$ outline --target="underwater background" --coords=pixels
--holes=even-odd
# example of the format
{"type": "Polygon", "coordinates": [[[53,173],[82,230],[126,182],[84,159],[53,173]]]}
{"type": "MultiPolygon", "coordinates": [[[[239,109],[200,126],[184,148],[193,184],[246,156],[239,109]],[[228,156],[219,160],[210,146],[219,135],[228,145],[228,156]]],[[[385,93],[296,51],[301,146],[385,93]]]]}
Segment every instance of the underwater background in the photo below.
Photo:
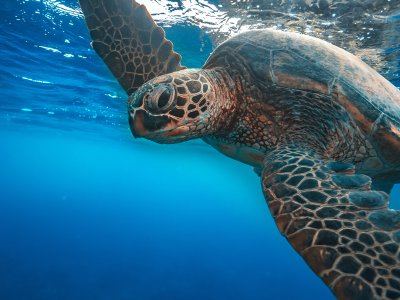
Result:
{"type": "MultiPolygon", "coordinates": [[[[270,215],[262,193],[259,179],[250,167],[225,157],[199,140],[173,145],[158,145],[145,140],[134,140],[128,128],[125,93],[102,62],[90,47],[90,40],[77,0],[1,0],[0,11],[0,300],[25,299],[51,300],[60,299],[175,299],[252,299],[333,299],[331,292],[313,273],[279,233],[270,215]]],[[[360,56],[400,88],[400,1],[340,1],[187,1],[172,0],[168,1],[143,1],[155,18],[164,28],[188,67],[200,67],[218,43],[237,32],[254,28],[270,27],[306,33],[326,39],[360,56]]],[[[400,209],[400,187],[396,186],[391,193],[391,207],[400,209]]]]}

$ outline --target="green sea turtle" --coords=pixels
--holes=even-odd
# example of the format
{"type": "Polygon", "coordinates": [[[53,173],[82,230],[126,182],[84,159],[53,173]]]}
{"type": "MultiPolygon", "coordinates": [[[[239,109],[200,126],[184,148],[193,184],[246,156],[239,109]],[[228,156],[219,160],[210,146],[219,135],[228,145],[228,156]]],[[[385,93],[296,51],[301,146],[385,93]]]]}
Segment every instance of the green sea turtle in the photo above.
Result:
{"type": "Polygon", "coordinates": [[[128,94],[129,124],[135,137],[142,137],[161,143],[173,143],[200,137],[224,154],[253,166],[261,177],[263,191],[268,205],[279,230],[313,270],[332,290],[338,299],[400,299],[400,212],[388,209],[388,194],[393,184],[400,181],[400,92],[390,83],[355,56],[327,42],[300,34],[270,30],[258,30],[241,33],[218,46],[201,69],[187,69],[180,64],[181,58],[173,49],[172,43],[165,39],[164,31],[156,25],[145,7],[132,0],[79,0],[93,41],[93,47],[106,63],[128,94]]]}

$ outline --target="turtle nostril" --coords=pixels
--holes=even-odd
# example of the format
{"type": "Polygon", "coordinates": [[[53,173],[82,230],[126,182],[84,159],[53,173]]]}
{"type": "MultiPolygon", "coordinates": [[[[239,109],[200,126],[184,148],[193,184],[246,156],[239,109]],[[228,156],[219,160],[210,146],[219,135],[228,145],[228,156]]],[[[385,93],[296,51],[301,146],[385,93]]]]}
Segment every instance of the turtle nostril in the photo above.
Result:
{"type": "Polygon", "coordinates": [[[137,108],[141,106],[142,106],[143,102],[144,95],[142,93],[138,94],[139,93],[133,93],[133,94],[129,96],[128,101],[130,109],[131,108],[137,108]]]}

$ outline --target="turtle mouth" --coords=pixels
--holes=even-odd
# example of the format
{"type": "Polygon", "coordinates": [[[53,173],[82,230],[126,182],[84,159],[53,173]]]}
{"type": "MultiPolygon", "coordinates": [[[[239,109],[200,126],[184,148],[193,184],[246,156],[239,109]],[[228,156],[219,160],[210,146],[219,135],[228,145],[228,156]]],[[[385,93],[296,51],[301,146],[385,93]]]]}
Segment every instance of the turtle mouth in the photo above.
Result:
{"type": "Polygon", "coordinates": [[[166,115],[153,115],[144,110],[138,109],[140,110],[134,110],[129,113],[129,122],[130,128],[132,133],[135,138],[145,138],[160,143],[172,143],[180,141],[183,138],[182,135],[190,130],[188,126],[178,126],[177,121],[174,119],[166,115]]]}

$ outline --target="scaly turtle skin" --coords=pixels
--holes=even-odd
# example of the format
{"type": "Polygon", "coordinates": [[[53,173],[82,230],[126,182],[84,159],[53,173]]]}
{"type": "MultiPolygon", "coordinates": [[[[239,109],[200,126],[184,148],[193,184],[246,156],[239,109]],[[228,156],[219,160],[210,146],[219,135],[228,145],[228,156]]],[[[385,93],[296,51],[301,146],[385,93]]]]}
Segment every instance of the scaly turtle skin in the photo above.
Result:
{"type": "Polygon", "coordinates": [[[229,135],[228,140],[258,149],[265,153],[291,135],[300,136],[289,138],[302,140],[307,137],[307,143],[323,152],[325,156],[334,159],[354,163],[358,171],[373,177],[380,183],[395,182],[400,181],[400,93],[394,86],[361,61],[349,53],[324,41],[303,35],[269,30],[259,30],[244,33],[230,39],[218,47],[205,64],[205,69],[222,68],[229,71],[229,76],[235,80],[241,82],[242,93],[246,96],[243,110],[239,114],[241,119],[229,135]],[[271,123],[265,126],[265,121],[258,122],[260,117],[268,118],[271,123]],[[251,128],[245,138],[244,127],[251,128]],[[248,121],[244,120],[247,115],[248,121]]]}
{"type": "Polygon", "coordinates": [[[279,230],[315,272],[332,290],[339,299],[400,299],[400,212],[388,209],[388,194],[393,184],[400,181],[400,92],[380,75],[350,53],[321,40],[298,34],[268,30],[250,31],[229,39],[215,50],[202,69],[186,69],[180,65],[180,56],[173,51],[172,43],[165,39],[164,31],[155,24],[145,7],[131,0],[79,0],[93,41],[93,47],[103,59],[129,95],[129,124],[135,137],[143,137],[161,143],[173,143],[200,137],[226,155],[253,166],[261,176],[264,195],[279,230]]]}

